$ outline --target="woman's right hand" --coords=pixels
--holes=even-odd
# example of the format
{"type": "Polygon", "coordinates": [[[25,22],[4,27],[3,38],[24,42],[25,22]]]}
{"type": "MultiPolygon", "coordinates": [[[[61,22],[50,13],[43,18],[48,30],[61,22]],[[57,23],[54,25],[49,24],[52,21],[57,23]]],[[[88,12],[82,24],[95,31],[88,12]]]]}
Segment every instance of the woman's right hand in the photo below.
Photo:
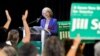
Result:
{"type": "Polygon", "coordinates": [[[77,34],[77,36],[74,40],[73,45],[78,46],[79,45],[81,41],[80,34],[77,34]]]}
{"type": "Polygon", "coordinates": [[[26,10],[24,15],[22,15],[22,20],[26,20],[28,16],[28,10],[26,10]]]}
{"type": "Polygon", "coordinates": [[[7,19],[7,21],[11,21],[11,18],[9,13],[8,10],[5,10],[6,15],[7,19]]]}

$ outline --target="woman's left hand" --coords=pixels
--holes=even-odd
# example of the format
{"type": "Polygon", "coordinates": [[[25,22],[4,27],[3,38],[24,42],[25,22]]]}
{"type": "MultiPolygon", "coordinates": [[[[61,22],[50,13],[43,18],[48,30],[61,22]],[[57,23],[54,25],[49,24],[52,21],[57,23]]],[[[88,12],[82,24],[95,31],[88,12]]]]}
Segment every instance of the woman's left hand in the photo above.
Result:
{"type": "Polygon", "coordinates": [[[44,29],[48,32],[50,32],[50,29],[44,29]]]}

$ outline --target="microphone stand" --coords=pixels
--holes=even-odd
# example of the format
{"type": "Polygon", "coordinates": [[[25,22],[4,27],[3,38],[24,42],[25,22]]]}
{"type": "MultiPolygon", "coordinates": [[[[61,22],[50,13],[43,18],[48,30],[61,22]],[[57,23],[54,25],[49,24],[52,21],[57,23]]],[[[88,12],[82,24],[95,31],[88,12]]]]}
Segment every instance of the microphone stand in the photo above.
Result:
{"type": "MultiPolygon", "coordinates": [[[[37,22],[39,22],[40,18],[41,20],[41,15],[40,17],[33,21],[28,24],[31,24],[37,22]]],[[[19,27],[20,30],[24,29],[22,28],[24,27],[19,27]]]]}
{"type": "Polygon", "coordinates": [[[35,22],[37,22],[37,19],[33,21],[28,24],[31,24],[35,22]]]}
{"type": "MultiPolygon", "coordinates": [[[[38,21],[38,17],[37,19],[29,23],[30,24],[31,24],[38,21]]],[[[20,30],[24,29],[22,28],[24,27],[19,27],[20,30]]]]}
{"type": "Polygon", "coordinates": [[[34,23],[35,22],[40,22],[38,21],[42,18],[37,18],[37,19],[29,23],[30,24],[34,23]]]}

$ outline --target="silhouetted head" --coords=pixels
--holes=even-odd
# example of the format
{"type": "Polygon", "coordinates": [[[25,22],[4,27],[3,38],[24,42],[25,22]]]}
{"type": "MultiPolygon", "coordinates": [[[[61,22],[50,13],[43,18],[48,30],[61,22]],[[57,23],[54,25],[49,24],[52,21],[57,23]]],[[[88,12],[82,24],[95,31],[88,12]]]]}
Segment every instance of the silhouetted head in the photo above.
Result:
{"type": "Polygon", "coordinates": [[[18,42],[19,38],[19,34],[18,30],[14,29],[10,30],[8,33],[8,37],[7,41],[10,41],[13,46],[16,46],[18,42]]]}
{"type": "Polygon", "coordinates": [[[63,45],[58,38],[59,37],[53,36],[50,37],[45,41],[43,53],[44,56],[64,56],[64,50],[63,47],[64,49],[63,45]]]}

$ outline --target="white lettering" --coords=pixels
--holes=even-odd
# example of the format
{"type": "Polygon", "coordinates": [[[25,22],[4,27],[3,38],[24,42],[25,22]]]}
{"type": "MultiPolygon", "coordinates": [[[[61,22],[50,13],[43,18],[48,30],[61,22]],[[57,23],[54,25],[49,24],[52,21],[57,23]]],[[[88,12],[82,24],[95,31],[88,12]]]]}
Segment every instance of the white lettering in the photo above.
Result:
{"type": "Polygon", "coordinates": [[[81,18],[83,19],[78,18],[74,18],[72,24],[72,31],[75,31],[77,29],[87,29],[88,27],[88,19],[84,18],[86,19],[81,18]]]}
{"type": "Polygon", "coordinates": [[[92,25],[91,29],[96,30],[98,28],[98,24],[97,23],[98,19],[93,19],[91,23],[92,23],[93,27],[92,25]]]}

